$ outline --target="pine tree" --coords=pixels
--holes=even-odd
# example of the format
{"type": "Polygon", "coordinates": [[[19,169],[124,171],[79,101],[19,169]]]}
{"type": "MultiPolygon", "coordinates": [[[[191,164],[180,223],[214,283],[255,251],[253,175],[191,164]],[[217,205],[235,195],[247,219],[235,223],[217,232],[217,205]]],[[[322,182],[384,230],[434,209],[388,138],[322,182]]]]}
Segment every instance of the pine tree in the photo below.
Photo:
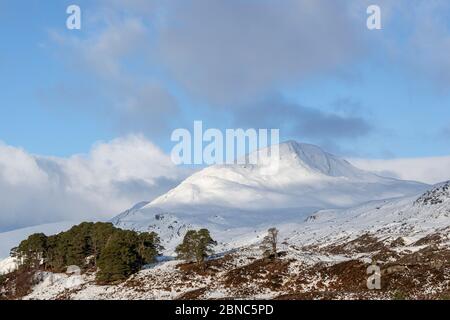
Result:
{"type": "Polygon", "coordinates": [[[32,269],[38,268],[41,263],[45,261],[47,249],[47,237],[42,233],[37,233],[31,235],[25,240],[20,243],[18,247],[12,250],[15,258],[17,258],[20,262],[21,266],[32,269]]]}
{"type": "Polygon", "coordinates": [[[125,280],[130,275],[138,271],[143,265],[154,262],[156,257],[161,249],[159,237],[154,233],[143,233],[139,234],[133,231],[117,229],[108,240],[106,246],[101,252],[98,261],[99,270],[97,274],[97,280],[101,283],[107,283],[125,280]]]}
{"type": "Polygon", "coordinates": [[[188,230],[183,239],[183,242],[177,246],[175,251],[177,254],[177,258],[181,260],[185,260],[191,262],[191,261],[195,261],[196,257],[195,255],[196,239],[195,241],[196,235],[196,231],[194,230],[188,230]]]}
{"type": "Polygon", "coordinates": [[[214,246],[218,243],[211,238],[210,233],[207,229],[201,229],[197,232],[198,244],[196,252],[196,259],[198,263],[205,261],[203,260],[214,253],[214,252],[212,248],[214,246]]]}
{"type": "Polygon", "coordinates": [[[139,234],[138,239],[138,253],[142,260],[142,264],[148,264],[154,262],[156,257],[163,248],[160,243],[160,240],[157,234],[153,232],[149,233],[145,232],[139,234]]]}
{"type": "Polygon", "coordinates": [[[86,267],[86,257],[92,256],[92,243],[91,238],[93,223],[84,222],[73,227],[67,232],[68,240],[68,248],[66,256],[66,263],[69,265],[76,265],[83,269],[86,267]]]}
{"type": "Polygon", "coordinates": [[[94,258],[93,262],[95,267],[97,264],[97,260],[99,259],[101,251],[105,248],[108,241],[114,232],[116,228],[110,223],[102,223],[98,222],[93,225],[91,235],[92,254],[94,258]]]}
{"type": "Polygon", "coordinates": [[[55,235],[48,237],[47,244],[48,244],[47,253],[46,265],[51,271],[56,272],[62,272],[64,268],[67,264],[66,263],[66,258],[65,260],[67,249],[60,235],[55,235]]]}
{"type": "Polygon", "coordinates": [[[100,282],[106,283],[125,280],[128,276],[137,271],[138,263],[138,255],[134,247],[130,245],[130,234],[125,231],[123,232],[117,232],[112,235],[99,257],[98,264],[99,270],[97,274],[97,280],[100,282]]]}
{"type": "Polygon", "coordinates": [[[181,244],[177,246],[176,251],[178,258],[184,260],[191,262],[201,263],[210,255],[214,253],[212,247],[217,244],[212,238],[208,230],[206,229],[202,229],[198,231],[193,230],[189,230],[185,235],[181,244]]]}
{"type": "Polygon", "coordinates": [[[263,252],[264,259],[265,258],[270,258],[272,257],[276,259],[278,255],[277,254],[277,249],[278,235],[279,231],[275,228],[270,228],[269,230],[268,228],[268,233],[263,239],[261,243],[260,248],[263,252]]]}

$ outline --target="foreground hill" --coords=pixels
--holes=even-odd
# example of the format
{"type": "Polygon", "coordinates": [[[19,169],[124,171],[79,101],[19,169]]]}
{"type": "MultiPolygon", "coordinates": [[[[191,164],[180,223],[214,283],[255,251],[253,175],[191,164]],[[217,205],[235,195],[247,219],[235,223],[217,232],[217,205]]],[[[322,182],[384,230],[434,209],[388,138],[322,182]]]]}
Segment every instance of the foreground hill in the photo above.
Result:
{"type": "MultiPolygon", "coordinates": [[[[211,258],[204,267],[167,258],[147,267],[119,285],[100,286],[95,284],[95,271],[76,276],[42,273],[41,280],[25,299],[209,299],[226,298],[315,299],[449,299],[450,293],[450,181],[436,186],[416,196],[371,202],[351,209],[321,210],[294,224],[280,223],[279,259],[263,259],[258,244],[247,244],[211,258]],[[367,288],[367,267],[373,263],[381,267],[381,290],[371,290],[367,288]]],[[[256,242],[263,234],[253,235],[256,242]]]]}

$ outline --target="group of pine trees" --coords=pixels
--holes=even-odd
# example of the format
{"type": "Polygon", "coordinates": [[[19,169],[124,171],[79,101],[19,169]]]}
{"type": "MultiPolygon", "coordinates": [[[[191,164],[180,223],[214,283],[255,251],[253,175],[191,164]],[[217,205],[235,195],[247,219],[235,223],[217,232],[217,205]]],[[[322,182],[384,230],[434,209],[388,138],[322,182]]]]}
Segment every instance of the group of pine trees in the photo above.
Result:
{"type": "MultiPolygon", "coordinates": [[[[163,248],[160,244],[160,240],[157,234],[153,232],[138,232],[116,228],[110,223],[92,223],[84,222],[64,232],[51,236],[47,236],[42,233],[37,233],[30,236],[16,247],[11,250],[11,256],[17,259],[21,269],[28,271],[42,268],[54,272],[64,272],[68,266],[77,266],[83,271],[93,267],[97,271],[96,276],[98,283],[108,283],[122,281],[141,269],[143,265],[153,263],[163,248]]],[[[211,236],[207,229],[188,230],[181,243],[175,249],[178,259],[203,265],[205,260],[214,253],[213,248],[217,243],[211,236]]],[[[277,258],[277,244],[278,230],[271,227],[261,243],[261,248],[264,258],[277,258]]]]}
{"type": "Polygon", "coordinates": [[[98,269],[96,277],[99,282],[108,283],[123,280],[133,273],[137,272],[143,265],[154,262],[161,249],[160,240],[156,233],[143,233],[115,228],[111,223],[89,223],[85,222],[73,227],[69,230],[52,236],[47,236],[41,233],[33,234],[23,241],[16,247],[11,250],[11,256],[16,258],[21,268],[30,270],[40,268],[55,272],[61,272],[71,265],[75,265],[84,270],[94,267],[98,269]]]}

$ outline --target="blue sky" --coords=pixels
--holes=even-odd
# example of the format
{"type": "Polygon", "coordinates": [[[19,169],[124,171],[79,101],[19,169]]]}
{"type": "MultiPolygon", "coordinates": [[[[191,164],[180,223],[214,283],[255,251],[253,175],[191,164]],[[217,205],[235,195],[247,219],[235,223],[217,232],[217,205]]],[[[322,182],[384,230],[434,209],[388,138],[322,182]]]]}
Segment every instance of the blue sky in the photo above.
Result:
{"type": "MultiPolygon", "coordinates": [[[[246,58],[209,58],[223,49],[224,55],[247,55],[249,48],[241,43],[246,39],[227,27],[228,7],[220,3],[202,11],[207,2],[198,1],[184,14],[170,14],[180,8],[156,1],[151,5],[143,1],[77,1],[82,10],[82,30],[68,31],[65,27],[67,1],[3,1],[0,9],[2,48],[0,55],[1,74],[0,79],[0,140],[9,145],[20,147],[34,154],[64,156],[87,152],[95,141],[105,141],[130,133],[141,133],[168,151],[172,145],[169,139],[171,130],[179,126],[191,126],[193,120],[200,119],[209,127],[257,126],[261,123],[256,115],[254,120],[242,122],[240,112],[249,105],[256,106],[267,98],[278,96],[298,106],[317,110],[325,115],[337,115],[339,121],[354,117],[368,125],[355,136],[318,135],[310,136],[305,132],[288,129],[282,118],[269,124],[281,129],[282,138],[316,143],[344,155],[374,158],[441,156],[449,154],[450,100],[449,93],[450,61],[444,61],[445,44],[450,38],[448,25],[433,21],[426,15],[438,9],[443,21],[448,15],[448,6],[442,1],[435,2],[435,8],[415,6],[416,13],[406,16],[407,1],[392,9],[387,1],[381,1],[383,30],[366,30],[364,5],[342,9],[342,18],[329,22],[327,11],[314,19],[323,19],[321,24],[311,26],[311,32],[298,31],[298,45],[282,47],[300,55],[291,59],[303,59],[306,63],[290,62],[285,64],[274,60],[292,58],[287,54],[275,54],[272,68],[261,76],[254,70],[266,68],[266,58],[246,69],[241,64],[246,58]],[[210,23],[217,31],[217,41],[211,41],[208,33],[191,22],[195,18],[210,23]],[[121,70],[110,70],[98,63],[104,59],[121,70]],[[216,23],[213,15],[222,10],[224,22],[216,23]],[[132,114],[123,111],[121,104],[136,106],[132,114]],[[103,41],[110,48],[88,51],[103,41]],[[209,75],[202,69],[223,61],[223,67],[213,66],[209,75]],[[304,50],[302,38],[319,37],[304,45],[312,48],[304,50]],[[109,34],[121,33],[117,40],[108,41],[109,34]],[[126,43],[127,28],[131,29],[130,43],[126,43]],[[181,37],[192,37],[192,47],[181,37]],[[226,78],[236,74],[235,85],[226,78]],[[421,38],[422,32],[432,32],[429,37],[421,38]],[[313,32],[317,25],[327,30],[313,32]],[[148,88],[157,93],[147,97],[148,88]],[[124,47],[129,46],[129,50],[120,50],[122,40],[124,47]],[[192,58],[198,50],[200,59],[192,58]],[[324,35],[329,35],[330,39],[320,39],[324,35]],[[331,43],[335,36],[338,44],[331,43]],[[204,38],[209,43],[199,43],[204,38]],[[160,58],[161,53],[170,57],[160,58]],[[138,95],[146,96],[139,101],[138,95]]],[[[295,39],[295,28],[305,27],[292,22],[292,30],[275,25],[270,35],[265,28],[261,32],[270,46],[280,34],[290,40],[295,39]]],[[[256,27],[273,21],[264,21],[269,15],[258,11],[258,5],[250,1],[255,16],[242,15],[235,18],[243,24],[256,27]]],[[[266,46],[255,40],[255,51],[266,46]]],[[[259,37],[258,30],[244,36],[259,37]]],[[[275,5],[265,1],[266,9],[275,5]]],[[[276,14],[285,14],[282,7],[276,14]]],[[[254,51],[256,57],[263,53],[254,51]]],[[[329,10],[338,10],[339,5],[329,10]]],[[[236,1],[236,7],[243,4],[236,1]]]]}
{"type": "Polygon", "coordinates": [[[15,146],[21,146],[33,153],[53,155],[66,155],[87,150],[94,140],[107,139],[114,135],[109,126],[90,114],[83,112],[79,109],[66,107],[64,102],[57,98],[51,99],[59,102],[47,103],[42,96],[44,91],[52,90],[62,79],[69,78],[71,72],[56,52],[55,45],[49,39],[49,30],[60,30],[64,32],[67,2],[63,1],[53,2],[31,1],[4,1],[0,16],[2,23],[0,34],[3,44],[0,56],[2,75],[0,79],[2,107],[0,109],[0,140],[15,146]]]}
{"type": "Polygon", "coordinates": [[[450,2],[443,0],[424,1],[416,0],[314,0],[116,0],[76,1],[5,0],[0,2],[0,199],[0,232],[26,226],[71,219],[109,218],[143,200],[151,200],[173,188],[190,173],[191,168],[175,167],[168,155],[174,144],[169,138],[175,128],[192,128],[194,120],[202,120],[204,128],[279,128],[282,140],[292,139],[316,144],[333,153],[344,156],[360,167],[398,178],[434,183],[450,179],[450,2]],[[82,13],[82,30],[66,30],[66,8],[72,4],[80,5],[82,13]],[[375,3],[381,7],[382,30],[366,29],[367,6],[375,3]]]}

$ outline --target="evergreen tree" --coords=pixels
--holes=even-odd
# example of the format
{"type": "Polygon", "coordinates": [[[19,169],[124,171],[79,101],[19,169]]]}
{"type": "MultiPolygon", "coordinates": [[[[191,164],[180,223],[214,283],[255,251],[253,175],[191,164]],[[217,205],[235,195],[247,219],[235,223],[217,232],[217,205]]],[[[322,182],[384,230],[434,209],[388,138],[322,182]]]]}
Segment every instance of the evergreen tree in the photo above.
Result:
{"type": "Polygon", "coordinates": [[[183,242],[177,246],[175,251],[177,254],[177,258],[181,260],[185,260],[191,262],[195,261],[196,259],[196,254],[195,256],[196,248],[196,236],[197,232],[194,230],[188,230],[183,239],[183,242]]]}
{"type": "Polygon", "coordinates": [[[154,233],[143,233],[139,234],[133,231],[125,230],[116,230],[113,235],[109,238],[105,247],[102,251],[98,260],[98,264],[99,270],[97,274],[97,280],[102,283],[121,281],[125,279],[130,275],[138,271],[143,265],[154,262],[156,257],[161,249],[159,237],[154,233]]]}
{"type": "Polygon", "coordinates": [[[101,251],[105,248],[108,241],[114,232],[116,228],[110,223],[95,223],[92,228],[91,238],[92,254],[94,257],[94,266],[97,266],[97,260],[99,259],[101,251]]]}
{"type": "Polygon", "coordinates": [[[51,271],[56,272],[62,272],[67,264],[66,259],[67,248],[62,237],[59,235],[55,235],[48,237],[47,244],[48,244],[47,253],[46,265],[51,271]]]}
{"type": "Polygon", "coordinates": [[[21,265],[22,266],[28,268],[39,268],[40,264],[44,262],[46,258],[47,248],[47,237],[42,233],[37,233],[31,235],[25,240],[20,243],[18,247],[11,250],[14,257],[18,259],[21,265]]]}
{"type": "Polygon", "coordinates": [[[200,229],[199,231],[189,230],[185,235],[181,244],[177,246],[176,251],[178,258],[184,260],[192,262],[202,263],[209,255],[213,254],[213,250],[212,247],[217,244],[212,238],[208,230],[206,229],[200,229]]]}
{"type": "Polygon", "coordinates": [[[160,243],[160,240],[157,234],[153,232],[149,233],[145,232],[138,235],[138,251],[139,255],[142,259],[142,264],[148,264],[154,262],[155,258],[163,248],[160,243]]]}
{"type": "Polygon", "coordinates": [[[136,250],[136,246],[130,245],[132,235],[126,231],[115,232],[108,241],[99,258],[98,263],[99,270],[97,274],[97,281],[105,283],[110,282],[121,281],[127,278],[128,276],[137,271],[139,265],[138,262],[138,255],[136,250]]]}
{"type": "Polygon", "coordinates": [[[213,249],[211,248],[217,244],[218,243],[211,238],[210,233],[207,229],[201,229],[197,232],[198,244],[196,252],[196,258],[197,262],[203,262],[205,258],[206,258],[214,253],[213,249]]]}
{"type": "Polygon", "coordinates": [[[81,268],[85,268],[85,258],[90,255],[89,239],[90,237],[90,225],[86,223],[83,223],[79,225],[72,228],[65,234],[67,247],[66,260],[66,265],[76,265],[81,268]]]}
{"type": "Polygon", "coordinates": [[[277,251],[278,233],[279,231],[275,228],[272,228],[268,229],[268,234],[264,237],[260,246],[260,248],[263,252],[263,257],[268,258],[272,257],[277,258],[277,251]]]}

